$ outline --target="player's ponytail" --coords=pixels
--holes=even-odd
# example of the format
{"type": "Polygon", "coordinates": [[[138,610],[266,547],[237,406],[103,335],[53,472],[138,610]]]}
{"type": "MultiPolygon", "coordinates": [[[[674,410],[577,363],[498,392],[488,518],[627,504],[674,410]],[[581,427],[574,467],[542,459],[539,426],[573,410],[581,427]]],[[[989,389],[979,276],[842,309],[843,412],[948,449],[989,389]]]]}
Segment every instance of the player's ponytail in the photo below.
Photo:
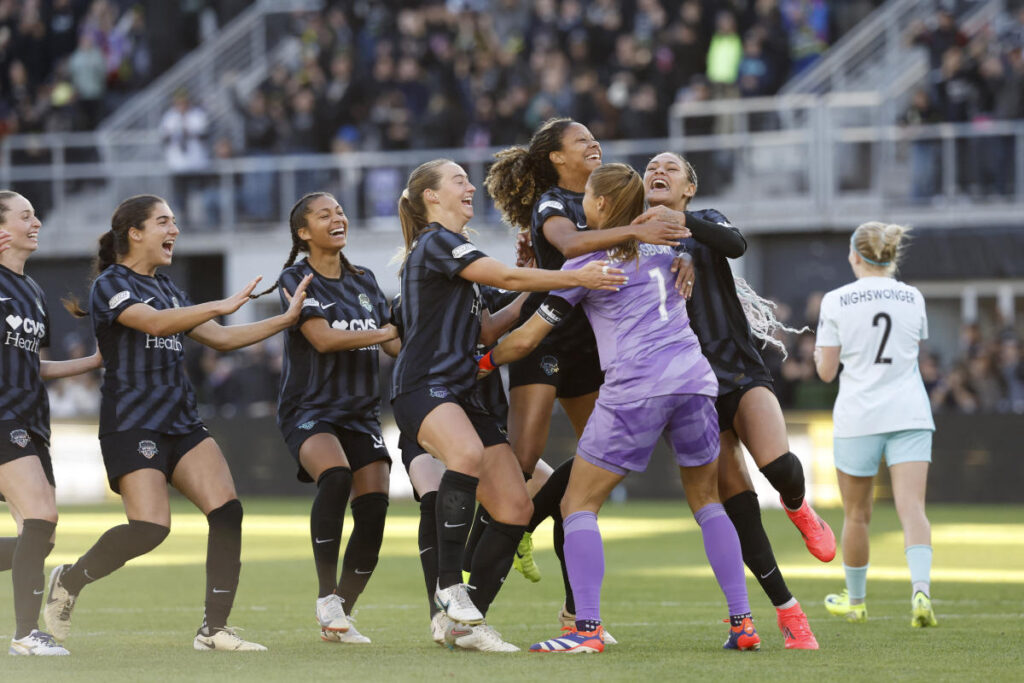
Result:
{"type": "MultiPolygon", "coordinates": [[[[167,202],[157,195],[136,195],[123,200],[114,211],[111,218],[111,228],[100,236],[96,256],[93,263],[93,277],[97,276],[129,252],[130,244],[128,233],[131,228],[142,229],[143,224],[150,217],[154,205],[167,202]]],[[[65,309],[76,317],[84,317],[89,314],[82,307],[76,296],[70,294],[62,299],[65,309]]]]}
{"type": "Polygon", "coordinates": [[[874,267],[883,269],[887,275],[892,275],[897,269],[903,257],[905,250],[905,237],[911,228],[895,224],[887,224],[875,221],[871,221],[861,225],[856,229],[851,237],[851,246],[864,262],[874,267]]]}
{"type": "Polygon", "coordinates": [[[774,335],[778,332],[784,332],[792,334],[799,334],[810,331],[808,327],[797,329],[789,327],[777,319],[775,312],[777,304],[760,296],[742,277],[734,278],[737,295],[753,336],[760,340],[764,349],[770,344],[778,349],[782,354],[784,361],[788,356],[788,352],[783,342],[774,335]]]}
{"type": "Polygon", "coordinates": [[[530,230],[533,208],[545,191],[558,184],[558,172],[550,160],[549,153],[562,150],[562,137],[565,131],[574,121],[568,118],[553,118],[544,122],[531,138],[528,147],[516,146],[505,149],[495,154],[496,160],[489,170],[483,184],[505,221],[520,231],[530,230]]]}
{"type": "Polygon", "coordinates": [[[415,169],[410,175],[406,187],[402,192],[398,202],[399,217],[403,234],[404,246],[400,248],[394,260],[402,263],[399,274],[403,271],[405,260],[419,234],[429,223],[426,204],[422,196],[427,189],[437,190],[440,186],[441,178],[440,167],[453,161],[442,158],[426,162],[415,169]]]}
{"type": "MultiPolygon", "coordinates": [[[[644,191],[643,180],[636,171],[626,164],[612,163],[600,166],[591,173],[588,184],[594,197],[603,197],[609,204],[608,213],[600,226],[593,226],[599,229],[628,225],[644,211],[644,191]]],[[[638,244],[636,240],[631,240],[608,251],[610,257],[615,261],[624,262],[638,257],[638,244]]]]}

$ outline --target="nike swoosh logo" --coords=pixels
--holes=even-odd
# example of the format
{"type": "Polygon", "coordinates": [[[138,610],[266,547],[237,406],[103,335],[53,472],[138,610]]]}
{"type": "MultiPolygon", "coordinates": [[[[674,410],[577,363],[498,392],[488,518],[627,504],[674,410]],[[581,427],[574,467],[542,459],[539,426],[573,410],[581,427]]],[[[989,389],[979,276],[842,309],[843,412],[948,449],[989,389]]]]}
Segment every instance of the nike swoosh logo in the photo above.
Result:
{"type": "Polygon", "coordinates": [[[431,546],[421,550],[419,554],[421,555],[433,549],[433,547],[431,546]]]}
{"type": "Polygon", "coordinates": [[[456,528],[461,527],[466,525],[466,523],[455,524],[455,525],[445,522],[444,525],[445,528],[456,528]]]}
{"type": "Polygon", "coordinates": [[[9,297],[0,297],[0,302],[4,302],[9,301],[13,298],[9,297]]]}
{"type": "Polygon", "coordinates": [[[355,572],[353,573],[360,575],[364,575],[371,574],[373,570],[366,571],[362,571],[357,569],[353,571],[355,572]]]}
{"type": "Polygon", "coordinates": [[[770,571],[760,576],[761,580],[766,578],[776,571],[777,567],[773,567],[770,571]]]}
{"type": "Polygon", "coordinates": [[[233,592],[229,589],[221,589],[213,588],[212,591],[214,593],[228,593],[233,592]]]}
{"type": "Polygon", "coordinates": [[[90,581],[94,581],[97,580],[90,576],[87,570],[83,570],[83,573],[86,578],[90,581]]]}
{"type": "Polygon", "coordinates": [[[33,590],[33,594],[36,595],[41,595],[43,594],[43,590],[33,590]]]}
{"type": "Polygon", "coordinates": [[[586,230],[588,227],[586,223],[582,224],[578,223],[576,223],[576,227],[581,230],[586,230]]]}
{"type": "Polygon", "coordinates": [[[209,649],[215,649],[215,645],[202,639],[199,639],[198,642],[202,645],[209,649]]]}
{"type": "Polygon", "coordinates": [[[335,305],[336,302],[331,302],[333,303],[326,304],[321,306],[321,310],[325,310],[335,305]]]}
{"type": "Polygon", "coordinates": [[[315,543],[320,544],[330,542],[336,539],[322,539],[316,538],[314,539],[315,543]]]}
{"type": "Polygon", "coordinates": [[[151,297],[149,298],[144,300],[143,303],[145,304],[149,304],[155,297],[151,297]]]}

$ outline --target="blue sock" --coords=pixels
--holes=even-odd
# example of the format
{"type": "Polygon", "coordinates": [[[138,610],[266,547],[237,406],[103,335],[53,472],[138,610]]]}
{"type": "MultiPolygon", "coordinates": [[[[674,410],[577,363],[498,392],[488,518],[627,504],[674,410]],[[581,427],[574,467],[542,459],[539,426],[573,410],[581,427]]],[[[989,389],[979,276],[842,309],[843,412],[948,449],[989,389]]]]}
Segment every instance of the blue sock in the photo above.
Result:
{"type": "Polygon", "coordinates": [[[843,564],[848,592],[852,604],[854,601],[863,602],[866,597],[866,580],[869,564],[859,567],[853,567],[843,564]]]}
{"type": "Polygon", "coordinates": [[[910,571],[913,593],[920,591],[929,596],[930,574],[933,552],[932,546],[921,544],[909,546],[904,550],[910,571]]]}

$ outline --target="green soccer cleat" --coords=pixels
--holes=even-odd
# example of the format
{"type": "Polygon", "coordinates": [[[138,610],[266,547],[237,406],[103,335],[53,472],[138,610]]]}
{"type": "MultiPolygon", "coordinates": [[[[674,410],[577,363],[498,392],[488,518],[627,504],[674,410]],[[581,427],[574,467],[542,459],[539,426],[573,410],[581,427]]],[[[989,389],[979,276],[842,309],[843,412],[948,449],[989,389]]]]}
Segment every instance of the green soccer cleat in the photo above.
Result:
{"type": "Polygon", "coordinates": [[[531,532],[525,532],[517,548],[513,561],[513,567],[524,576],[528,580],[535,583],[541,581],[541,574],[534,560],[532,536],[531,532]]]}
{"type": "Polygon", "coordinates": [[[913,596],[912,603],[912,617],[911,626],[915,628],[929,627],[933,627],[938,625],[932,606],[930,597],[919,591],[913,596]]]}
{"type": "Polygon", "coordinates": [[[862,623],[867,621],[866,601],[855,605],[850,604],[848,590],[844,589],[841,594],[831,594],[827,595],[824,601],[825,608],[833,615],[843,617],[848,621],[852,623],[862,623]]]}

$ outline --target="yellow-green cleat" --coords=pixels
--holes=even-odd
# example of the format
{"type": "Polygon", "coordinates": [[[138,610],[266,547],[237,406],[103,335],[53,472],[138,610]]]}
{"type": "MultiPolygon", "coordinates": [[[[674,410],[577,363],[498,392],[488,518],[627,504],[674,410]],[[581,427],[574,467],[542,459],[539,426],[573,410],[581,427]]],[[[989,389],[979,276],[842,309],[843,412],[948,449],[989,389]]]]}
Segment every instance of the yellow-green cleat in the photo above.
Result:
{"type": "Polygon", "coordinates": [[[851,605],[847,589],[844,589],[841,594],[830,594],[825,597],[824,604],[829,613],[835,616],[843,617],[848,621],[852,623],[861,623],[867,621],[867,617],[866,602],[851,605]]]}
{"type": "Polygon", "coordinates": [[[534,561],[532,535],[530,532],[525,532],[517,548],[513,562],[513,567],[524,576],[528,580],[535,583],[541,581],[541,574],[534,561]]]}
{"type": "Polygon", "coordinates": [[[911,626],[915,628],[929,627],[933,627],[938,625],[932,606],[930,597],[919,591],[913,596],[912,603],[912,617],[911,626]]]}

